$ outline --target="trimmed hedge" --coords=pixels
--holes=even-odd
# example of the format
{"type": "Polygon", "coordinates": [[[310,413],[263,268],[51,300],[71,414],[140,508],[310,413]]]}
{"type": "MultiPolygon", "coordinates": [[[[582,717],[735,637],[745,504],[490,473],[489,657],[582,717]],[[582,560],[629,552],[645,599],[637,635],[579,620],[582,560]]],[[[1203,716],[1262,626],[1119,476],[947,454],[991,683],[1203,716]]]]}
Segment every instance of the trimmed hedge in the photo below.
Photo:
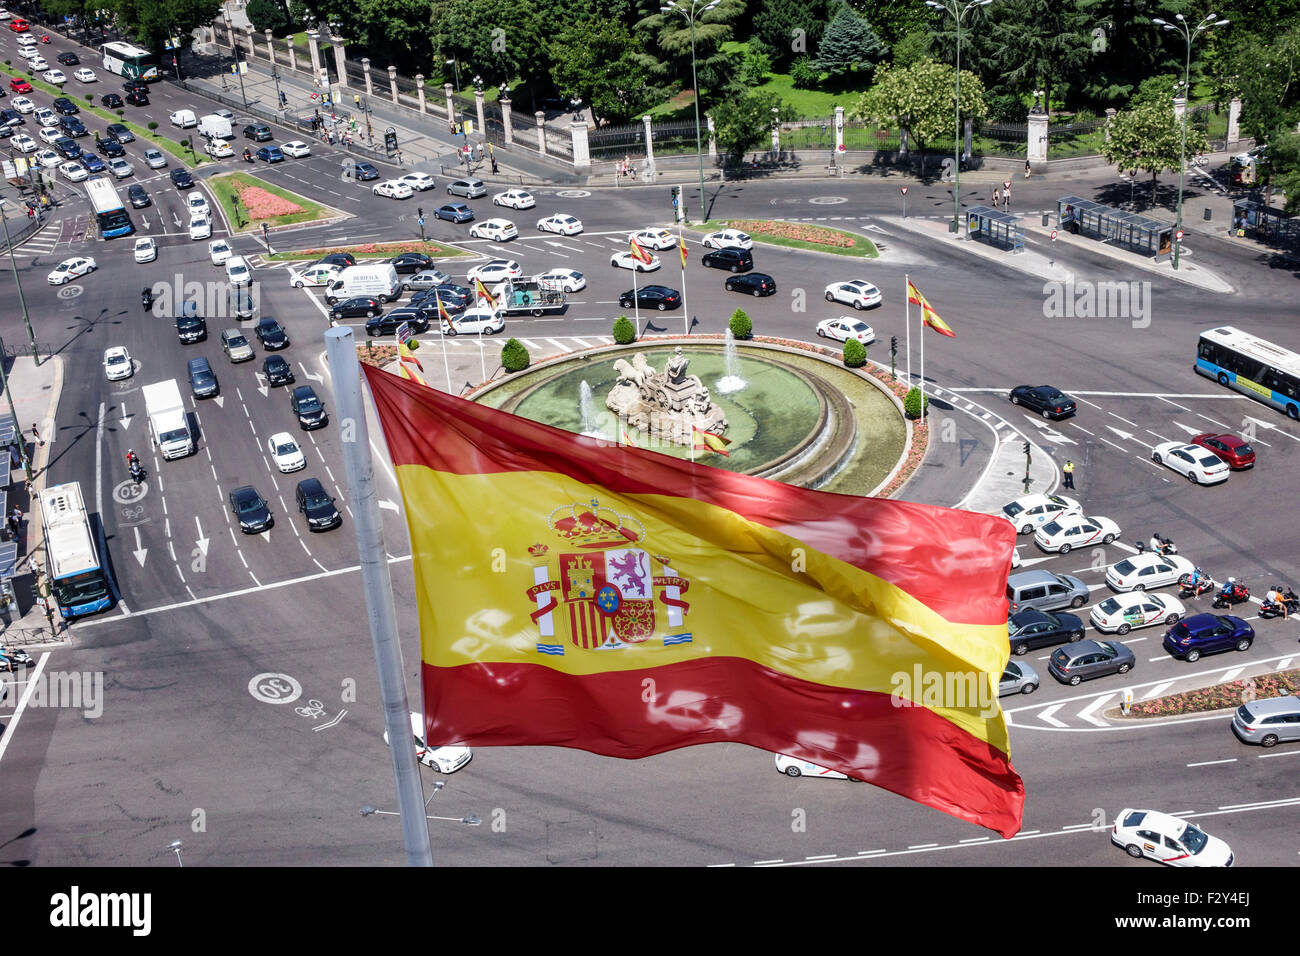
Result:
{"type": "Polygon", "coordinates": [[[503,346],[501,352],[501,362],[504,369],[510,373],[518,372],[527,368],[530,363],[530,357],[527,348],[515,338],[511,338],[503,346]]]}
{"type": "Polygon", "coordinates": [[[620,316],[613,324],[612,334],[616,343],[620,345],[626,345],[636,341],[636,330],[634,324],[625,316],[620,316]]]}

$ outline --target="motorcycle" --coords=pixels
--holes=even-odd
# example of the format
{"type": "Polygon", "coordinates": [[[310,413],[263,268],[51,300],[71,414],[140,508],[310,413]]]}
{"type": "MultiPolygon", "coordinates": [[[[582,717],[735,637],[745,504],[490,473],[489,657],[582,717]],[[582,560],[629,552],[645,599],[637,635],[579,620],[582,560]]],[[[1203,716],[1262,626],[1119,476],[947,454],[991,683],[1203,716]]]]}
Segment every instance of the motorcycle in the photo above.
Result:
{"type": "Polygon", "coordinates": [[[1214,600],[1212,607],[1217,609],[1226,608],[1248,601],[1250,597],[1250,592],[1247,586],[1240,584],[1235,584],[1230,589],[1220,591],[1214,600]]]}
{"type": "Polygon", "coordinates": [[[140,484],[145,478],[145,471],[142,465],[138,461],[130,463],[129,467],[130,477],[136,484],[140,484]]]}
{"type": "Polygon", "coordinates": [[[1191,574],[1182,574],[1178,581],[1180,598],[1196,598],[1214,589],[1217,585],[1210,576],[1203,574],[1197,584],[1193,587],[1191,574]]]}
{"type": "Polygon", "coordinates": [[[47,44],[51,43],[51,37],[47,34],[45,34],[40,37],[40,43],[47,44]]]}
{"type": "Polygon", "coordinates": [[[153,295],[151,290],[146,289],[141,294],[141,299],[142,309],[147,312],[151,310],[153,302],[153,295]]]}
{"type": "Polygon", "coordinates": [[[253,155],[249,150],[245,150],[243,154],[243,158],[246,162],[251,163],[255,162],[253,155]]]}
{"type": "Polygon", "coordinates": [[[1261,605],[1259,614],[1260,618],[1269,618],[1283,615],[1284,608],[1287,616],[1297,613],[1300,609],[1300,598],[1292,588],[1288,587],[1284,589],[1280,586],[1275,586],[1272,590],[1276,591],[1282,598],[1281,602],[1276,603],[1266,599],[1261,605]]]}
{"type": "Polygon", "coordinates": [[[1139,554],[1143,553],[1148,550],[1161,555],[1177,555],[1179,552],[1176,545],[1170,539],[1162,537],[1158,535],[1152,535],[1153,539],[1158,543],[1158,547],[1151,547],[1150,543],[1139,540],[1135,541],[1135,545],[1139,554]]]}
{"type": "Polygon", "coordinates": [[[19,666],[26,668],[35,665],[35,660],[24,650],[20,648],[7,647],[0,650],[0,670],[14,671],[19,666]]]}

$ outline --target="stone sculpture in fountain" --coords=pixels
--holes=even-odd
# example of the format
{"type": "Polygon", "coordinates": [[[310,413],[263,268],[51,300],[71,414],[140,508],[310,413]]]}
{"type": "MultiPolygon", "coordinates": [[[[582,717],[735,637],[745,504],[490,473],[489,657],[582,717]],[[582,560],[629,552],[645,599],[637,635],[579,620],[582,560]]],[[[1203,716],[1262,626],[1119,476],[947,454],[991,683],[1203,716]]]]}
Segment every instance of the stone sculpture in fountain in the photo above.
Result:
{"type": "Polygon", "coordinates": [[[657,440],[688,446],[693,445],[692,429],[724,435],[729,424],[722,410],[712,402],[709,390],[697,376],[686,373],[689,360],[678,346],[661,373],[649,365],[644,353],[636,353],[630,363],[624,359],[615,360],[614,367],[620,376],[606,398],[606,407],[629,426],[648,433],[657,440]]]}

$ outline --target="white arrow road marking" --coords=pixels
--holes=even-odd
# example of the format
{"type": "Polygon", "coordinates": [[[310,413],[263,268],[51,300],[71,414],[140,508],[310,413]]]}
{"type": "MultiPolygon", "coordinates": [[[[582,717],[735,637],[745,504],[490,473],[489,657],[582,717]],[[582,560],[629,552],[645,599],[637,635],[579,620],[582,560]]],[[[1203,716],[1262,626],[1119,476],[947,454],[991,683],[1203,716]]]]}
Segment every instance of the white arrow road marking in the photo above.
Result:
{"type": "Polygon", "coordinates": [[[398,505],[394,502],[388,499],[380,499],[379,506],[383,509],[390,510],[396,512],[400,510],[398,505]]]}
{"type": "Polygon", "coordinates": [[[1191,437],[1202,433],[1201,430],[1176,421],[1172,423],[1191,437]]]}
{"type": "Polygon", "coordinates": [[[1041,420],[1025,414],[1025,418],[1045,433],[1041,436],[1056,444],[1069,444],[1074,445],[1078,443],[1059,432],[1049,424],[1041,420]]]}
{"type": "Polygon", "coordinates": [[[125,429],[129,429],[129,425],[133,418],[134,417],[128,414],[125,403],[122,403],[122,416],[120,419],[121,426],[125,429]]]}
{"type": "Polygon", "coordinates": [[[1107,425],[1106,427],[1113,432],[1118,435],[1123,439],[1128,440],[1134,440],[1134,435],[1130,433],[1114,427],[1114,426],[1107,425]]]}
{"type": "Polygon", "coordinates": [[[199,517],[196,514],[195,518],[198,531],[198,537],[195,543],[205,557],[206,556],[210,539],[204,536],[199,517]]]}
{"type": "Polygon", "coordinates": [[[323,382],[323,376],[314,374],[308,371],[303,363],[300,360],[299,364],[304,374],[309,380],[317,382],[323,382]]]}
{"type": "Polygon", "coordinates": [[[1176,682],[1174,680],[1170,680],[1159,683],[1154,686],[1144,695],[1139,700],[1149,700],[1160,696],[1170,687],[1176,682]]]}
{"type": "Polygon", "coordinates": [[[1019,568],[1031,567],[1031,566],[1048,561],[1053,560],[1054,556],[1049,556],[1047,557],[1025,559],[1020,562],[1019,568]]]}
{"type": "Polygon", "coordinates": [[[180,227],[181,223],[179,216],[173,211],[173,218],[175,226],[178,228],[180,227]]]}
{"type": "Polygon", "coordinates": [[[1219,680],[1220,683],[1226,683],[1235,679],[1241,672],[1245,670],[1245,665],[1231,668],[1224,673],[1219,680]]]}
{"type": "Polygon", "coordinates": [[[1077,716],[1095,726],[1104,727],[1109,725],[1103,718],[1095,716],[1095,712],[1108,702],[1115,696],[1112,692],[1097,699],[1082,710],[1078,712],[1077,716]]]}
{"type": "Polygon", "coordinates": [[[258,381],[258,391],[265,397],[269,397],[269,388],[266,383],[264,375],[262,372],[255,372],[255,375],[258,381]]]}
{"type": "Polygon", "coordinates": [[[135,535],[136,549],[133,553],[142,568],[146,562],[147,549],[143,548],[142,545],[139,526],[134,527],[135,535]]]}
{"type": "Polygon", "coordinates": [[[214,403],[219,407],[224,407],[224,397],[219,395],[213,398],[214,403]]]}
{"type": "Polygon", "coordinates": [[[1063,728],[1067,725],[1059,720],[1055,719],[1052,715],[1064,705],[1062,704],[1055,704],[1041,711],[1036,715],[1039,720],[1054,726],[1063,728]]]}

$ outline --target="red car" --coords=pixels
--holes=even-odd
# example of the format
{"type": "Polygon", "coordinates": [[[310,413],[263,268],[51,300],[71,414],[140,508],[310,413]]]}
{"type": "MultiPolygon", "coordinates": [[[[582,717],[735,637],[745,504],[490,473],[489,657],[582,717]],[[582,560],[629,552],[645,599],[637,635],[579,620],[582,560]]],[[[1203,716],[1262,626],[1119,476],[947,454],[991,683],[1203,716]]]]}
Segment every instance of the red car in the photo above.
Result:
{"type": "Polygon", "coordinates": [[[31,84],[25,79],[15,77],[10,79],[10,89],[17,93],[29,93],[33,91],[31,84]]]}
{"type": "Polygon", "coordinates": [[[28,23],[24,20],[20,18],[15,18],[10,21],[9,26],[10,30],[16,33],[28,32],[30,28],[28,23]]]}
{"type": "Polygon", "coordinates": [[[1231,434],[1203,433],[1191,438],[1191,443],[1209,450],[1229,464],[1230,468],[1238,470],[1254,467],[1256,455],[1253,446],[1243,439],[1231,434]]]}

